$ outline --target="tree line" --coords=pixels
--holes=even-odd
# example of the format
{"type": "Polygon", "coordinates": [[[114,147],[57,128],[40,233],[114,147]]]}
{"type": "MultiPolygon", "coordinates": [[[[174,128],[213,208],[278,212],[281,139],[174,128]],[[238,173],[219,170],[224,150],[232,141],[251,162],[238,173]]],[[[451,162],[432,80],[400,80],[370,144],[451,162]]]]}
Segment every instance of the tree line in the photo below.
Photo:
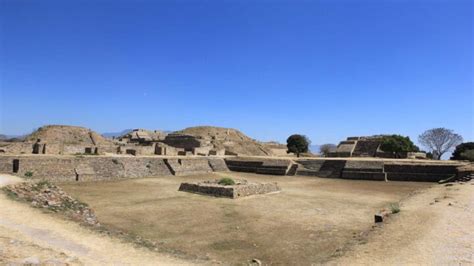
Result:
{"type": "MultiPolygon", "coordinates": [[[[396,134],[382,137],[382,142],[380,148],[385,152],[392,153],[394,157],[400,158],[405,154],[409,152],[425,152],[428,158],[439,160],[448,152],[454,150],[451,159],[454,160],[467,160],[474,161],[474,142],[469,142],[463,143],[463,138],[452,130],[444,128],[433,128],[424,132],[418,137],[418,141],[427,151],[423,151],[411,141],[409,137],[396,134]]],[[[309,153],[309,146],[311,142],[306,136],[298,134],[293,134],[287,140],[287,152],[296,154],[299,158],[300,154],[309,153]]],[[[320,153],[324,156],[328,156],[329,153],[336,151],[337,146],[333,144],[324,144],[320,146],[320,153]]]]}

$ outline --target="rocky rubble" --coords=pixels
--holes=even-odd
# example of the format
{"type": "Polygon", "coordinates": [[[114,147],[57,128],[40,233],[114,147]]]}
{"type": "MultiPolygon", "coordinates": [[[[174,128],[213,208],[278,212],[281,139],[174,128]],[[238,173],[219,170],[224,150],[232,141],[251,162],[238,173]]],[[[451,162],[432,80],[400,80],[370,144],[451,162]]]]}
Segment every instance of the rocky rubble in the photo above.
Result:
{"type": "Polygon", "coordinates": [[[100,226],[100,225],[92,209],[91,209],[85,204],[73,198],[66,193],[59,187],[47,181],[41,181],[37,182],[28,182],[11,185],[4,187],[3,190],[12,197],[29,202],[34,207],[47,209],[51,211],[64,214],[74,220],[93,226],[100,226]]]}

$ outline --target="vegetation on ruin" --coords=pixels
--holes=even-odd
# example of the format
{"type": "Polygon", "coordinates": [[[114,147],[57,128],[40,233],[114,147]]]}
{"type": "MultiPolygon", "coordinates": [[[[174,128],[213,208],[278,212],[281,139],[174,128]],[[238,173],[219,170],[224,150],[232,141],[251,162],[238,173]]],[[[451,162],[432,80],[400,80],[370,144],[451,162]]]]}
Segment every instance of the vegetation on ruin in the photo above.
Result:
{"type": "Polygon", "coordinates": [[[472,162],[474,162],[474,150],[470,150],[463,152],[461,155],[461,157],[472,162]]]}
{"type": "Polygon", "coordinates": [[[290,136],[287,140],[287,153],[293,153],[297,155],[297,157],[299,157],[301,153],[307,153],[309,150],[310,141],[306,136],[298,134],[295,134],[290,136]]]}
{"type": "Polygon", "coordinates": [[[24,175],[25,177],[26,178],[32,178],[33,176],[33,172],[31,171],[27,171],[27,173],[26,171],[24,175]]]}
{"type": "Polygon", "coordinates": [[[462,143],[463,139],[460,135],[456,134],[453,130],[451,130],[444,128],[435,128],[426,131],[420,135],[418,140],[421,144],[432,152],[434,159],[440,160],[443,154],[451,150],[458,145],[462,143]]]}
{"type": "Polygon", "coordinates": [[[390,205],[390,209],[392,214],[399,213],[400,211],[400,207],[398,203],[391,203],[390,205]]]}
{"type": "Polygon", "coordinates": [[[400,135],[393,135],[389,136],[384,136],[382,140],[382,143],[380,147],[383,151],[393,153],[397,158],[401,158],[403,153],[412,152],[418,152],[419,148],[411,141],[409,137],[405,137],[400,135]]]}
{"type": "Polygon", "coordinates": [[[457,146],[456,147],[452,155],[451,160],[465,160],[474,161],[474,142],[465,142],[467,143],[463,143],[457,146]]]}
{"type": "Polygon", "coordinates": [[[218,182],[218,184],[226,186],[229,185],[235,185],[235,181],[232,178],[224,177],[225,178],[221,178],[218,182]]]}

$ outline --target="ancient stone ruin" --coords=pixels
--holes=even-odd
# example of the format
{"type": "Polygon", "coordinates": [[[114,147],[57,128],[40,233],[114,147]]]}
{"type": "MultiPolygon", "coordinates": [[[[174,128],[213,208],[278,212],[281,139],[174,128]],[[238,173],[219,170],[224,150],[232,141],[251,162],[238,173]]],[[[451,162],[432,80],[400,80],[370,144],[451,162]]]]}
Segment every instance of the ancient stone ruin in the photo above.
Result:
{"type": "Polygon", "coordinates": [[[286,146],[276,143],[262,143],[250,138],[237,130],[228,128],[210,127],[193,127],[167,134],[161,131],[155,130],[135,129],[119,137],[111,139],[106,138],[91,130],[83,127],[58,125],[49,125],[40,128],[22,140],[12,141],[0,140],[0,153],[9,154],[25,154],[90,155],[119,154],[123,155],[144,156],[158,155],[163,156],[220,156],[229,155],[234,156],[238,155],[261,156],[286,156],[286,146]]]}
{"type": "MultiPolygon", "coordinates": [[[[349,137],[345,140],[340,142],[335,152],[331,152],[328,157],[372,157],[389,158],[393,158],[394,156],[392,153],[384,152],[380,147],[382,143],[382,140],[385,135],[375,135],[373,136],[349,137]]],[[[420,152],[410,152],[405,154],[404,153],[404,158],[417,159],[425,159],[427,154],[420,152]]]]}
{"type": "Polygon", "coordinates": [[[275,192],[279,192],[280,188],[278,187],[277,183],[265,183],[249,182],[246,180],[235,180],[235,184],[231,185],[223,185],[219,183],[219,180],[213,180],[209,181],[198,182],[188,183],[181,183],[178,191],[182,191],[200,194],[218,197],[225,197],[234,199],[253,195],[264,194],[275,192]]]}
{"type": "Polygon", "coordinates": [[[40,181],[38,182],[26,182],[7,186],[3,188],[7,193],[7,194],[16,199],[30,203],[33,207],[45,209],[54,212],[61,213],[72,219],[88,225],[96,226],[100,225],[94,212],[94,211],[85,204],[73,198],[66,193],[59,187],[47,181],[40,181]]]}

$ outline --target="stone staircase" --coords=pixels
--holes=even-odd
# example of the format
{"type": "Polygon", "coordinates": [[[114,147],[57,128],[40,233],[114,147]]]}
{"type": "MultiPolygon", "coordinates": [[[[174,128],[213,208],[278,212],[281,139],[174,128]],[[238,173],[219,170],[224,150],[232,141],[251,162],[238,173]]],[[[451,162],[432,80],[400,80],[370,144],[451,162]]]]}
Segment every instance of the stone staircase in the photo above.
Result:
{"type": "Polygon", "coordinates": [[[296,173],[297,175],[312,176],[324,177],[331,178],[337,178],[341,177],[342,169],[343,171],[346,161],[347,160],[298,160],[297,162],[299,165],[296,173]]]}
{"type": "Polygon", "coordinates": [[[181,159],[164,159],[165,164],[173,175],[180,176],[206,173],[213,172],[213,168],[211,168],[210,162],[206,159],[189,159],[185,160],[181,159]]]}
{"type": "Polygon", "coordinates": [[[377,150],[380,145],[380,141],[376,140],[359,140],[356,145],[353,152],[352,151],[352,156],[357,157],[374,157],[376,154],[377,150]]]}

